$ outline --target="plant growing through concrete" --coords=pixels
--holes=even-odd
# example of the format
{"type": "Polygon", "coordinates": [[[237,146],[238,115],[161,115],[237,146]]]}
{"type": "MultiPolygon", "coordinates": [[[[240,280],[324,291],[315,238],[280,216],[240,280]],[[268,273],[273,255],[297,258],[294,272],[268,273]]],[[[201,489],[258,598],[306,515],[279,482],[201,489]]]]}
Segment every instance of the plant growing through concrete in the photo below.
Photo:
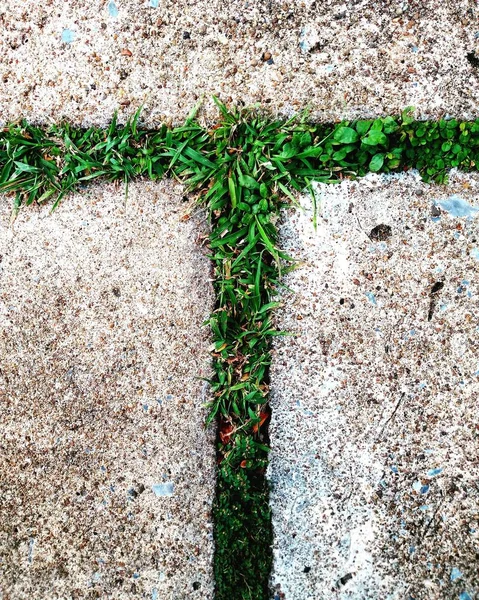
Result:
{"type": "Polygon", "coordinates": [[[204,130],[195,119],[195,109],[182,127],[152,131],[138,128],[140,113],[121,127],[114,118],[108,129],[76,129],[65,123],[45,129],[24,123],[7,125],[0,134],[0,191],[13,196],[13,217],[22,206],[50,201],[54,209],[67,193],[99,177],[127,184],[134,177],[143,176],[154,180],[167,176],[179,178],[209,210],[212,224],[209,245],[215,272],[216,307],[208,322],[214,338],[212,392],[208,422],[218,422],[218,449],[217,496],[214,509],[216,549],[215,572],[218,600],[234,599],[267,600],[272,538],[266,472],[268,449],[270,338],[283,334],[275,330],[272,319],[275,293],[281,283],[281,272],[293,266],[290,258],[277,247],[278,231],[276,225],[281,208],[295,202],[293,193],[309,189],[311,180],[333,183],[341,179],[360,177],[370,171],[385,173],[417,167],[426,181],[446,182],[448,170],[454,166],[466,171],[476,168],[479,158],[479,121],[458,123],[455,119],[430,122],[414,122],[411,109],[406,109],[401,116],[325,125],[308,123],[305,115],[287,121],[273,120],[256,110],[230,110],[216,99],[221,116],[218,125],[204,130]]]}

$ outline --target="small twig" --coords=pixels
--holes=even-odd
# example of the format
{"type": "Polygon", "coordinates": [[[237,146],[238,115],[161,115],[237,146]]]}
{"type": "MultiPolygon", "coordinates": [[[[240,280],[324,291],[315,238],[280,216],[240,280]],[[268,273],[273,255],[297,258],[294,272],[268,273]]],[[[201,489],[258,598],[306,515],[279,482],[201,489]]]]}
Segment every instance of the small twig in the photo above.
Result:
{"type": "Polygon", "coordinates": [[[354,216],[355,216],[359,226],[359,228],[370,241],[373,241],[369,234],[364,230],[362,226],[358,216],[354,212],[354,216]]]}
{"type": "Polygon", "coordinates": [[[391,415],[386,421],[383,426],[379,435],[379,437],[381,437],[386,427],[392,420],[395,416],[402,401],[405,395],[405,392],[403,392],[400,397],[391,415]]]}
{"type": "Polygon", "coordinates": [[[444,281],[437,281],[432,287],[430,291],[430,299],[431,297],[430,304],[428,314],[428,321],[431,321],[438,299],[440,290],[441,291],[444,286],[444,281]]]}
{"type": "Polygon", "coordinates": [[[437,506],[431,518],[427,524],[423,535],[422,541],[427,537],[427,533],[435,519],[436,516],[444,501],[444,496],[441,501],[437,506]]]}

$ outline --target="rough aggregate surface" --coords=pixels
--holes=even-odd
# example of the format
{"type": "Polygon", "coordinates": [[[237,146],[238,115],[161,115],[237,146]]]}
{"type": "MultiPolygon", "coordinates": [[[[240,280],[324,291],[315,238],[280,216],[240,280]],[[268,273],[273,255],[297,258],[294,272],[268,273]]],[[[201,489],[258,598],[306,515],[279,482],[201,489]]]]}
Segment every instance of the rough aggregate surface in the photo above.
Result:
{"type": "Polygon", "coordinates": [[[145,124],[153,127],[165,122],[181,123],[198,100],[204,99],[203,117],[214,122],[218,113],[210,97],[215,94],[227,102],[251,104],[258,102],[273,113],[288,116],[310,105],[313,119],[332,120],[397,113],[407,105],[416,105],[418,118],[436,118],[448,113],[461,118],[476,118],[479,95],[479,32],[477,3],[472,0],[373,0],[282,1],[260,0],[102,0],[66,2],[62,0],[33,1],[4,0],[0,7],[0,123],[24,117],[31,121],[45,123],[66,119],[78,125],[107,125],[116,109],[122,121],[142,104],[145,124]]]}
{"type": "MultiPolygon", "coordinates": [[[[179,187],[134,183],[126,206],[117,189],[105,185],[67,199],[51,218],[47,208],[22,211],[12,229],[8,228],[9,207],[0,205],[0,594],[3,600],[85,598],[175,600],[213,597],[210,509],[214,490],[214,439],[203,431],[205,390],[194,376],[208,374],[207,335],[199,326],[213,305],[207,260],[193,245],[198,232],[195,222],[180,222],[179,187]]],[[[404,178],[375,178],[321,190],[323,205],[317,234],[313,233],[309,214],[290,215],[283,229],[282,246],[306,263],[286,281],[296,290],[279,316],[279,327],[303,334],[277,342],[272,374],[273,405],[271,482],[275,535],[274,597],[288,600],[375,599],[471,599],[478,595],[478,335],[477,272],[479,260],[477,178],[454,176],[451,189],[426,186],[410,175],[404,178]],[[461,198],[469,203],[467,216],[451,216],[464,209],[461,198]]],[[[418,118],[476,118],[479,95],[479,8],[474,0],[245,1],[85,0],[6,0],[0,4],[0,124],[21,118],[43,125],[65,119],[78,125],[107,125],[116,109],[122,122],[142,105],[145,126],[182,122],[196,102],[202,101],[201,122],[217,120],[212,94],[231,104],[261,103],[262,109],[287,117],[310,105],[312,120],[332,120],[393,114],[413,104],[418,118]]]]}
{"type": "Polygon", "coordinates": [[[276,341],[271,375],[272,389],[271,454],[269,472],[275,538],[273,580],[276,600],[369,599],[471,599],[478,596],[479,538],[478,439],[479,349],[479,261],[479,177],[454,174],[448,187],[424,184],[415,173],[398,176],[368,175],[364,180],[316,187],[320,210],[316,232],[311,221],[311,210],[287,215],[282,228],[281,246],[302,262],[284,281],[295,293],[284,293],[284,307],[279,310],[277,327],[300,335],[276,341]]]}
{"type": "Polygon", "coordinates": [[[95,598],[171,600],[213,598],[211,505],[215,487],[214,433],[204,431],[206,386],[197,376],[209,376],[208,332],[201,326],[213,304],[209,262],[195,240],[206,229],[200,218],[183,221],[182,187],[171,182],[156,184],[132,182],[126,202],[124,190],[105,183],[68,197],[52,215],[49,207],[24,209],[9,228],[9,204],[4,197],[0,206],[0,488],[0,595],[3,600],[43,600],[95,598]]]}

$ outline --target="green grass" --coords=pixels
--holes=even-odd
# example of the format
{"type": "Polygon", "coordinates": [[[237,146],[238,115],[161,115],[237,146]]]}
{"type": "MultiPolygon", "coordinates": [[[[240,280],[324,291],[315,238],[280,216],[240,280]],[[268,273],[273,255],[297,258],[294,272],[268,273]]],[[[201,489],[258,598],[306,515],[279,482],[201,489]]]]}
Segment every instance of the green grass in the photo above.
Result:
{"type": "Polygon", "coordinates": [[[217,450],[218,454],[217,493],[214,508],[216,551],[215,560],[216,600],[267,600],[271,560],[272,529],[265,472],[268,460],[269,384],[270,347],[273,336],[282,334],[274,329],[271,316],[278,305],[275,299],[284,271],[294,266],[290,258],[279,249],[277,223],[281,208],[295,201],[294,194],[309,188],[312,180],[332,183],[374,172],[397,172],[417,167],[425,181],[446,182],[449,169],[456,166],[465,172],[476,168],[479,160],[479,122],[459,122],[453,119],[427,122],[415,121],[409,108],[401,116],[332,124],[310,124],[304,115],[285,122],[271,119],[254,110],[232,111],[216,99],[220,114],[219,124],[206,131],[195,121],[195,110],[182,127],[152,131],[139,128],[139,113],[122,127],[114,119],[108,129],[77,130],[66,124],[44,129],[22,123],[9,125],[0,134],[0,190],[12,196],[12,218],[22,206],[49,201],[54,209],[66,194],[97,178],[126,183],[136,176],[156,180],[167,176],[177,178],[198,194],[200,202],[209,208],[212,228],[208,247],[215,271],[216,307],[208,321],[214,339],[212,393],[208,423],[218,422],[217,450]]]}

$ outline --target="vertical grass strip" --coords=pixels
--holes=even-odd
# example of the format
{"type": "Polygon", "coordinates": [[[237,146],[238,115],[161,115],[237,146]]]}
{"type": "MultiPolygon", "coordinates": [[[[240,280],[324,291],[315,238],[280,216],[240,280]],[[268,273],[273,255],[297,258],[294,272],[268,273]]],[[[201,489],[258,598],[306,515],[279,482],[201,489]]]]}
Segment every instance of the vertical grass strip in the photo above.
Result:
{"type": "MultiPolygon", "coordinates": [[[[301,186],[284,166],[289,160],[283,149],[286,142],[305,133],[298,122],[273,122],[250,111],[230,112],[216,99],[223,120],[211,133],[216,156],[209,159],[218,166],[218,171],[202,199],[209,207],[212,224],[210,239],[211,258],[214,264],[217,305],[209,321],[214,338],[213,360],[215,376],[210,383],[214,395],[210,407],[209,421],[216,418],[218,423],[218,457],[217,492],[214,513],[216,550],[215,564],[216,600],[265,600],[269,598],[268,585],[272,562],[272,532],[268,485],[265,476],[269,449],[268,426],[270,417],[269,398],[269,375],[271,338],[281,334],[272,326],[272,312],[278,305],[274,298],[280,285],[280,273],[291,266],[292,260],[278,248],[277,219],[292,186],[299,190],[301,186]]],[[[308,133],[305,142],[312,142],[308,133]]]]}

